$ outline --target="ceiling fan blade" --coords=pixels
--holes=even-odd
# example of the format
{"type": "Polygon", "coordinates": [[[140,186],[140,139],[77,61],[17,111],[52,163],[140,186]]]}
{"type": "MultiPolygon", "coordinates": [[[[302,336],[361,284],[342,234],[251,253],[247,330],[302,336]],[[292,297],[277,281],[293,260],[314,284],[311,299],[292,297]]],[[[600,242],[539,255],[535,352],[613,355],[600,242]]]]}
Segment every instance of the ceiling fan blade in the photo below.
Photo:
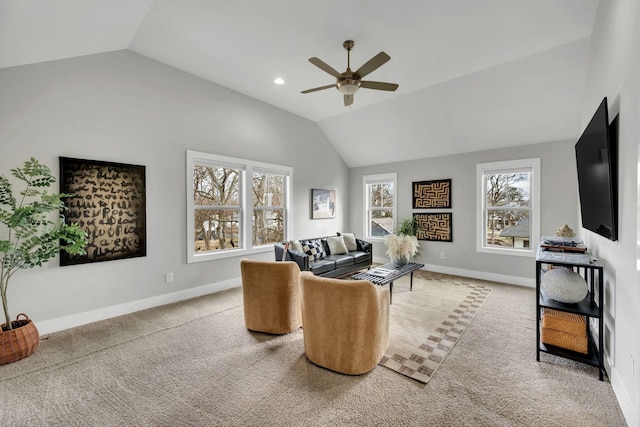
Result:
{"type": "Polygon", "coordinates": [[[313,58],[309,58],[309,62],[310,62],[315,65],[319,68],[337,78],[338,78],[342,77],[341,73],[340,73],[336,70],[327,64],[323,61],[316,57],[311,57],[313,58]]]}
{"type": "Polygon", "coordinates": [[[355,70],[354,76],[361,78],[367,75],[375,70],[381,66],[385,63],[390,60],[390,56],[384,52],[380,52],[363,65],[356,71],[355,70]]]}
{"type": "Polygon", "coordinates": [[[302,94],[304,94],[317,91],[326,89],[336,87],[336,84],[329,84],[331,85],[321,86],[323,87],[318,87],[301,91],[302,94]]]}
{"type": "Polygon", "coordinates": [[[349,95],[344,94],[344,104],[345,106],[349,106],[353,104],[354,97],[353,94],[349,95]]]}
{"type": "Polygon", "coordinates": [[[392,83],[383,82],[369,81],[362,81],[360,87],[363,88],[379,90],[390,91],[395,91],[399,86],[398,84],[392,83]]]}

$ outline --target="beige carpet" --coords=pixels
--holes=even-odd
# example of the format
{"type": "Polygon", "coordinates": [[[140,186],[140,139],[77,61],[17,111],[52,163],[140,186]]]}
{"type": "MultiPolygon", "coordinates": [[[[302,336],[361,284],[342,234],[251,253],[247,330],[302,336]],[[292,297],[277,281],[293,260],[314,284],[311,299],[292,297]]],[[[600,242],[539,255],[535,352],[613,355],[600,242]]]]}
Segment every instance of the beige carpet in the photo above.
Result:
{"type": "Polygon", "coordinates": [[[463,333],[491,290],[487,283],[453,276],[441,275],[419,271],[414,274],[413,291],[406,292],[410,287],[409,277],[405,277],[394,283],[394,297],[390,312],[390,345],[385,355],[379,364],[423,383],[427,383],[463,333]]]}
{"type": "MultiPolygon", "coordinates": [[[[598,381],[597,369],[545,354],[540,362],[535,361],[535,290],[491,283],[491,293],[427,385],[380,366],[364,376],[344,376],[313,365],[305,357],[301,330],[281,337],[249,332],[244,328],[240,288],[55,333],[44,338],[35,354],[21,361],[0,367],[0,427],[78,426],[424,426],[625,426],[609,382],[598,381]]],[[[415,295],[399,283],[394,289],[394,306],[404,294],[415,295]]]]}

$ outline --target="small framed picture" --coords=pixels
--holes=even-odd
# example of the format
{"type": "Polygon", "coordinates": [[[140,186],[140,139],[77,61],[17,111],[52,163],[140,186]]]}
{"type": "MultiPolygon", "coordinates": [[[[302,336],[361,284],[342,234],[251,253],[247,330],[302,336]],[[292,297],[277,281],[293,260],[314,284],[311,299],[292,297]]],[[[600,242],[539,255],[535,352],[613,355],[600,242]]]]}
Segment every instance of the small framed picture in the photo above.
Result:
{"type": "Polygon", "coordinates": [[[336,190],[311,189],[311,219],[326,219],[335,218],[336,210],[336,190]]]}

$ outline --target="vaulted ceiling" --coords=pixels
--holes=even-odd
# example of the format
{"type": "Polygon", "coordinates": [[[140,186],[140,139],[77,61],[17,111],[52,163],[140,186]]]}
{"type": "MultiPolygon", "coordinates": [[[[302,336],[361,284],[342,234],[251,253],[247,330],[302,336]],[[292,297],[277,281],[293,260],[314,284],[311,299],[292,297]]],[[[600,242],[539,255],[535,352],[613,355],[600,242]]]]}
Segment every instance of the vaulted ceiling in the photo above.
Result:
{"type": "Polygon", "coordinates": [[[0,0],[0,68],[123,49],[128,49],[316,122],[349,167],[360,166],[578,137],[590,41],[598,0],[213,0],[0,0]],[[307,61],[316,56],[341,73],[347,66],[347,55],[341,44],[348,39],[356,41],[350,58],[353,71],[382,50],[392,58],[364,79],[400,84],[396,92],[359,89],[352,107],[344,107],[342,95],[334,88],[302,95],[302,90],[334,83],[336,79],[307,61]],[[272,83],[277,76],[285,80],[283,86],[272,83]]]}

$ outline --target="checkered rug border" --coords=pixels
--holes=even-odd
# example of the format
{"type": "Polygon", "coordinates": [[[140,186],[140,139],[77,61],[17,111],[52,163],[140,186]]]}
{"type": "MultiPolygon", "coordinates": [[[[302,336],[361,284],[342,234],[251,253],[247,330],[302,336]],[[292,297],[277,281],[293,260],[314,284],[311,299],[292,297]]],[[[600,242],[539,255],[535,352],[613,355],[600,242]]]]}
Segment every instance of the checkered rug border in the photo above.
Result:
{"type": "Polygon", "coordinates": [[[416,337],[416,345],[414,349],[405,349],[401,352],[393,353],[388,351],[383,357],[379,364],[425,384],[428,382],[475,316],[477,312],[489,294],[491,289],[485,285],[470,283],[460,280],[451,280],[453,286],[466,286],[469,291],[466,297],[428,337],[416,337]]]}

